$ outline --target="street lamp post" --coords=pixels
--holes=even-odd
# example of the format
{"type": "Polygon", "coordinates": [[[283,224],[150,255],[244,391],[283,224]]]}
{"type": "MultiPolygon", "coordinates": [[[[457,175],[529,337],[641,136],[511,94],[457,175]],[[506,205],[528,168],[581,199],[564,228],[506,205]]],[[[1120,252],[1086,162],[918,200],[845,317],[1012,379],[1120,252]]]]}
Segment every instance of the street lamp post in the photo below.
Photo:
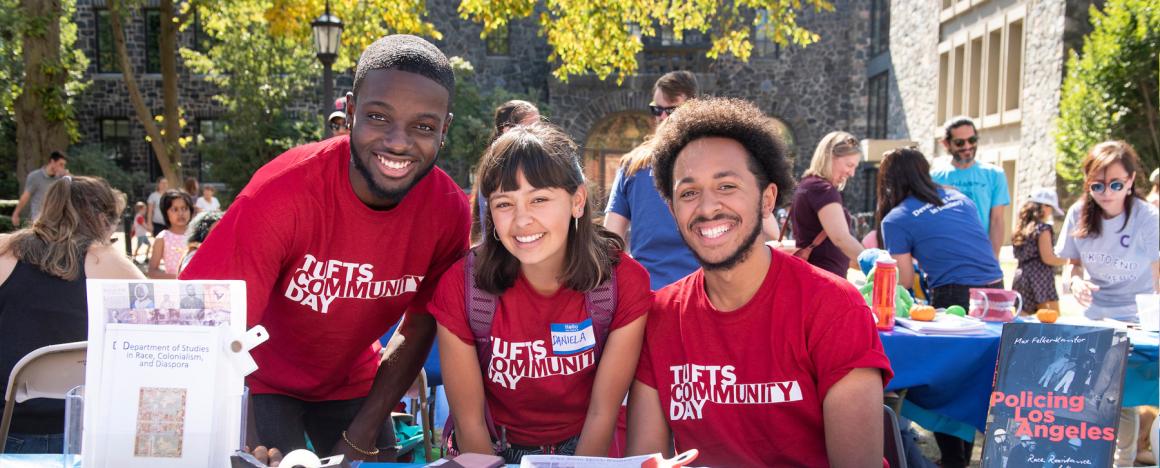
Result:
{"type": "Polygon", "coordinates": [[[333,105],[333,79],[332,66],[337,57],[337,52],[340,46],[343,27],[343,22],[329,11],[329,0],[327,0],[324,13],[312,22],[313,39],[316,55],[324,67],[323,82],[323,91],[321,112],[324,117],[329,114],[329,106],[333,105]]]}

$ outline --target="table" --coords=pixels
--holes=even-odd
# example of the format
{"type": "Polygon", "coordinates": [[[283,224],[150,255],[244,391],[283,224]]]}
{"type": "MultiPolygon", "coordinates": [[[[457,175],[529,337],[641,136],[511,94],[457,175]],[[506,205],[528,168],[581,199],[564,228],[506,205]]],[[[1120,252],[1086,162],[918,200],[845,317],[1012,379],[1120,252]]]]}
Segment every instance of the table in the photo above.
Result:
{"type": "MultiPolygon", "coordinates": [[[[901,327],[889,332],[880,332],[880,337],[895,374],[886,389],[893,391],[907,389],[906,398],[902,406],[902,415],[929,430],[951,434],[972,441],[976,430],[982,432],[985,428],[989,399],[995,373],[1002,323],[987,323],[986,330],[974,335],[922,335],[901,327]]],[[[1160,400],[1160,370],[1157,333],[1132,330],[1128,334],[1133,346],[1127,365],[1124,387],[1124,406],[1157,405],[1160,400]]]]}

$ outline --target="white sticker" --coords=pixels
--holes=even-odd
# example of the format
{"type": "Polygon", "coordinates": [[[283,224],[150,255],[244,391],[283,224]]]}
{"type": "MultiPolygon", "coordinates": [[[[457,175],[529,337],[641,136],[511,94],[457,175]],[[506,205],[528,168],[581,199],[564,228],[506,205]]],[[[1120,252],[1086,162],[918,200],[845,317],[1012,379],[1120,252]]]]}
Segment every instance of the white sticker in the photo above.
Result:
{"type": "Polygon", "coordinates": [[[559,355],[567,355],[580,353],[588,350],[594,348],[596,343],[591,318],[579,323],[551,324],[552,349],[554,354],[559,355]]]}

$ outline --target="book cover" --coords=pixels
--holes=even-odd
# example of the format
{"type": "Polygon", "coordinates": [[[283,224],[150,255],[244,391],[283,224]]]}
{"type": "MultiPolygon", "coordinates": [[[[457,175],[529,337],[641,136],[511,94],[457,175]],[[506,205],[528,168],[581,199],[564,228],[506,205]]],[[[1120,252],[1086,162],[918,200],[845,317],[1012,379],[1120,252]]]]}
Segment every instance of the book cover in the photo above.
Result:
{"type": "Polygon", "coordinates": [[[1125,333],[1109,328],[1033,323],[1012,323],[1004,326],[1002,335],[995,381],[991,398],[983,452],[983,467],[1112,467],[1124,377],[1124,370],[1130,346],[1125,333]]]}

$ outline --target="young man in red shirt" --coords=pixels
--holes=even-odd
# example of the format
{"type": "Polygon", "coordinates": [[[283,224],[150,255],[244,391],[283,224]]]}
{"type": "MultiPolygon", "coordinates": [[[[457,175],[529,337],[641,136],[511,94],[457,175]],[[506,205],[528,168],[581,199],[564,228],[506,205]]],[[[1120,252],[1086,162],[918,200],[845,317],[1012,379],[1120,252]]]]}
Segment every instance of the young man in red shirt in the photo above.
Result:
{"type": "Polygon", "coordinates": [[[433,45],[415,36],[393,35],[379,39],[364,51],[356,69],[353,93],[346,95],[351,134],[291,149],[258,170],[182,275],[182,279],[244,279],[247,286],[248,326],[264,325],[271,339],[252,352],[260,368],[248,378],[259,443],[283,452],[305,447],[304,431],[320,454],[341,453],[352,459],[392,459],[394,440],[390,427],[383,429],[391,411],[418,374],[434,339],[435,322],[424,308],[444,271],[461,257],[468,245],[469,213],[464,193],[435,163],[450,124],[454,76],[447,58],[433,45]],[[402,317],[403,321],[381,362],[377,340],[402,317]]]}
{"type": "Polygon", "coordinates": [[[765,246],[761,234],[762,214],[771,212],[779,198],[791,192],[792,181],[785,150],[767,118],[749,102],[732,99],[691,100],[671,117],[655,138],[655,173],[658,190],[669,204],[680,233],[703,268],[658,292],[646,329],[646,341],[629,401],[629,453],[638,454],[697,448],[701,454],[696,463],[711,466],[881,467],[883,454],[882,389],[892,374],[868,307],[853,286],[798,259],[765,246]]]}

